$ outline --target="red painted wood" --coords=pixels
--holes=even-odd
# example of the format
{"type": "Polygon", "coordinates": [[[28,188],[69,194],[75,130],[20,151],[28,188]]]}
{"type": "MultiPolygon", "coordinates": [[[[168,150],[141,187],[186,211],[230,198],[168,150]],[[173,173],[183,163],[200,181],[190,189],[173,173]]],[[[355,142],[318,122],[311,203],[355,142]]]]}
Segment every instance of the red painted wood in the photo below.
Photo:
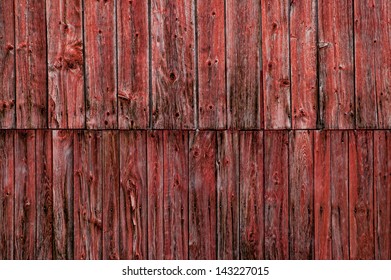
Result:
{"type": "Polygon", "coordinates": [[[202,129],[221,129],[226,128],[227,113],[226,112],[227,101],[226,90],[226,80],[225,69],[226,65],[225,58],[225,11],[224,13],[225,5],[224,0],[209,0],[205,1],[197,1],[197,20],[198,50],[198,87],[199,91],[198,95],[199,103],[199,127],[202,129]]]}
{"type": "Polygon", "coordinates": [[[289,0],[279,1],[266,0],[261,2],[262,6],[262,62],[263,74],[264,112],[265,128],[270,129],[282,129],[291,127],[291,115],[290,80],[289,42],[289,0]]]}
{"type": "Polygon", "coordinates": [[[216,135],[214,131],[198,131],[196,132],[190,132],[189,139],[189,232],[189,259],[216,259],[216,181],[216,135]]]}
{"type": "Polygon", "coordinates": [[[216,157],[217,187],[217,259],[239,259],[239,149],[239,139],[237,131],[219,131],[217,134],[217,153],[216,157]]]}
{"type": "Polygon", "coordinates": [[[336,129],[347,129],[355,127],[354,88],[354,60],[353,55],[354,51],[353,32],[353,1],[320,0],[318,4],[318,28],[319,80],[319,121],[321,127],[336,129]]]}
{"type": "Polygon", "coordinates": [[[293,115],[292,126],[295,129],[307,129],[316,128],[317,116],[317,44],[316,33],[317,33],[316,14],[317,0],[309,0],[305,1],[290,1],[290,28],[291,82],[292,106],[293,115]]]}
{"type": "Polygon", "coordinates": [[[374,193],[375,229],[375,259],[391,260],[391,181],[391,131],[374,131],[374,193]]]}
{"type": "Polygon", "coordinates": [[[0,2],[0,89],[1,93],[0,100],[0,128],[15,128],[15,50],[15,31],[14,20],[15,16],[14,9],[14,0],[5,0],[0,2]]]}
{"type": "Polygon", "coordinates": [[[289,155],[288,147],[289,148],[288,131],[266,131],[264,139],[265,151],[264,165],[265,171],[265,194],[264,198],[265,208],[265,216],[264,220],[265,226],[265,259],[274,259],[279,260],[284,259],[289,259],[288,233],[289,229],[288,222],[288,199],[289,195],[288,190],[289,177],[288,173],[289,155]]]}
{"type": "Polygon", "coordinates": [[[74,253],[74,168],[74,131],[56,130],[53,133],[53,180],[53,233],[53,259],[73,259],[77,257],[74,253]]]}
{"type": "Polygon", "coordinates": [[[64,0],[46,1],[47,36],[48,62],[48,91],[49,109],[48,113],[49,127],[54,128],[85,128],[85,107],[84,84],[84,69],[82,19],[82,0],[76,0],[66,1],[64,0]]]}
{"type": "Polygon", "coordinates": [[[119,249],[120,255],[120,259],[148,259],[147,248],[148,237],[147,233],[148,227],[148,197],[147,174],[147,144],[145,131],[121,131],[119,147],[120,151],[120,203],[119,207],[120,219],[120,225],[119,229],[120,235],[120,245],[119,249]]]}
{"type": "Polygon", "coordinates": [[[374,229],[374,201],[373,154],[373,131],[351,131],[349,134],[349,206],[350,240],[350,259],[374,259],[375,250],[374,229]]]}
{"type": "Polygon", "coordinates": [[[84,30],[85,52],[86,88],[86,124],[88,129],[111,128],[117,128],[117,75],[116,71],[117,67],[116,60],[116,50],[115,46],[116,42],[115,32],[116,28],[115,23],[115,1],[84,1],[84,30]]]}
{"type": "Polygon", "coordinates": [[[289,194],[289,229],[290,234],[289,239],[289,249],[290,259],[314,259],[314,182],[313,141],[313,131],[290,131],[289,148],[290,155],[289,170],[290,177],[289,194]]]}
{"type": "Polygon", "coordinates": [[[2,159],[0,162],[0,221],[1,219],[0,228],[0,260],[12,260],[14,257],[14,206],[15,202],[14,179],[15,172],[14,155],[14,131],[0,131],[0,158],[2,159]]]}
{"type": "Polygon", "coordinates": [[[227,91],[228,123],[228,127],[236,129],[258,129],[263,127],[263,106],[261,90],[262,86],[262,73],[260,57],[261,41],[261,1],[251,0],[226,0],[226,35],[227,71],[227,91]]]}
{"type": "Polygon", "coordinates": [[[74,229],[74,259],[102,259],[103,253],[102,235],[103,227],[103,184],[101,163],[103,159],[102,153],[103,149],[102,136],[102,132],[88,131],[78,131],[74,133],[74,171],[73,175],[74,185],[74,211],[73,215],[74,229]]]}
{"type": "Polygon", "coordinates": [[[194,67],[195,63],[195,10],[194,1],[186,0],[182,1],[176,0],[169,1],[161,0],[152,0],[151,4],[152,72],[152,124],[153,128],[164,129],[186,129],[195,127],[195,71],[194,67]]]}
{"type": "Polygon", "coordinates": [[[117,1],[117,41],[118,63],[118,107],[119,128],[123,129],[136,128],[149,128],[149,71],[148,67],[149,63],[148,51],[149,45],[148,6],[148,1],[117,1]]]}
{"type": "Polygon", "coordinates": [[[148,203],[148,259],[154,260],[158,259],[160,260],[164,258],[164,231],[163,227],[164,219],[163,221],[164,210],[163,205],[164,175],[163,164],[164,154],[163,131],[149,131],[147,134],[147,159],[148,203]]]}
{"type": "Polygon", "coordinates": [[[36,246],[34,258],[42,260],[53,259],[53,174],[52,131],[48,130],[36,130],[36,160],[35,164],[36,182],[36,246]]]}
{"type": "Polygon", "coordinates": [[[254,132],[248,131],[240,132],[239,138],[240,160],[240,215],[240,242],[239,246],[240,254],[240,259],[264,259],[264,184],[263,180],[264,170],[264,164],[263,159],[264,155],[263,144],[263,133],[258,131],[254,132]]]}
{"type": "Polygon", "coordinates": [[[15,184],[14,221],[14,258],[17,260],[27,260],[35,259],[36,229],[36,184],[35,161],[36,163],[35,147],[36,135],[34,130],[21,130],[15,133],[15,184]]]}

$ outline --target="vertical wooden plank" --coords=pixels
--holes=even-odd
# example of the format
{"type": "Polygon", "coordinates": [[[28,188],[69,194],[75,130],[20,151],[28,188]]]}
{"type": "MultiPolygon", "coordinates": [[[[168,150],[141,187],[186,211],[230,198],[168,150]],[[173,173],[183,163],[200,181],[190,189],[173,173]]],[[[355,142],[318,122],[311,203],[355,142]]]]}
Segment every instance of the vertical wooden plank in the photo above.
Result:
{"type": "Polygon", "coordinates": [[[86,120],[87,128],[91,129],[100,128],[117,128],[117,106],[116,53],[115,44],[116,40],[115,9],[115,5],[116,1],[84,1],[84,29],[86,80],[86,120]]]}
{"type": "Polygon", "coordinates": [[[318,7],[318,25],[319,29],[318,34],[319,72],[319,126],[322,127],[336,129],[350,129],[355,127],[354,88],[354,67],[353,54],[354,50],[353,33],[353,5],[352,0],[345,1],[329,0],[319,0],[318,7]]]}
{"type": "MultiPolygon", "coordinates": [[[[65,130],[58,130],[53,132],[53,216],[54,223],[53,228],[53,235],[54,243],[53,258],[62,260],[70,259],[74,259],[74,196],[73,192],[74,180],[74,150],[73,146],[74,142],[73,137],[73,131],[65,130]]],[[[79,161],[79,158],[75,158],[75,161],[79,161]]]]}
{"type": "Polygon", "coordinates": [[[37,130],[36,133],[36,212],[36,249],[34,259],[49,260],[53,258],[53,175],[52,142],[52,130],[37,130]]]}
{"type": "Polygon", "coordinates": [[[163,226],[164,230],[164,259],[187,259],[189,255],[188,250],[189,240],[188,236],[189,230],[189,211],[188,207],[189,191],[189,168],[188,164],[189,148],[189,140],[187,131],[169,131],[165,130],[163,135],[164,139],[164,176],[163,199],[164,211],[163,218],[164,222],[163,226]]]}
{"type": "Polygon", "coordinates": [[[313,207],[314,195],[314,184],[313,173],[314,169],[313,162],[313,132],[309,131],[297,131],[290,132],[289,149],[290,153],[289,174],[290,172],[289,185],[289,245],[290,259],[314,259],[314,211],[313,207]]]}
{"type": "Polygon", "coordinates": [[[2,159],[0,162],[0,220],[2,221],[0,224],[0,260],[12,260],[14,257],[14,206],[15,202],[14,197],[15,197],[14,186],[14,174],[15,170],[14,159],[14,131],[0,131],[0,158],[2,159]]]}
{"type": "Polygon", "coordinates": [[[46,2],[47,30],[48,68],[48,101],[49,110],[48,115],[50,128],[84,128],[85,124],[85,107],[84,84],[84,69],[82,19],[82,0],[55,0],[46,2]]]}
{"type": "Polygon", "coordinates": [[[119,148],[120,156],[120,206],[119,210],[120,216],[120,225],[119,230],[120,236],[119,245],[120,259],[148,259],[147,252],[147,226],[148,206],[147,201],[148,197],[147,174],[147,144],[145,131],[121,131],[119,148]]]}
{"type": "Polygon", "coordinates": [[[239,259],[239,149],[239,143],[238,132],[230,131],[219,131],[217,134],[217,151],[216,160],[217,164],[216,168],[217,176],[217,258],[230,260],[235,259],[239,259]]]}
{"type": "Polygon", "coordinates": [[[147,134],[147,169],[148,179],[147,177],[148,185],[148,259],[153,260],[162,260],[164,257],[164,242],[163,231],[164,233],[163,224],[164,223],[163,216],[164,212],[163,203],[164,190],[163,186],[164,182],[164,170],[163,160],[164,156],[163,133],[162,131],[149,131],[147,134]]]}
{"type": "Polygon", "coordinates": [[[153,77],[152,86],[152,127],[162,129],[186,129],[195,127],[195,72],[194,68],[195,62],[195,31],[194,24],[195,18],[194,9],[194,1],[188,0],[181,1],[177,0],[168,1],[162,0],[151,0],[151,9],[152,67],[152,73],[153,77]]]}
{"type": "Polygon", "coordinates": [[[330,177],[331,195],[331,223],[332,227],[331,232],[332,236],[331,240],[332,252],[332,258],[334,259],[349,260],[349,153],[348,155],[349,150],[348,143],[349,145],[348,132],[346,131],[330,131],[330,167],[331,173],[330,177]]]}
{"type": "Polygon", "coordinates": [[[78,131],[74,133],[74,171],[73,175],[74,183],[74,211],[73,215],[74,229],[74,259],[87,259],[98,260],[102,259],[103,252],[102,237],[102,231],[103,227],[102,223],[103,215],[107,215],[107,213],[102,213],[103,209],[103,184],[101,164],[102,162],[102,136],[100,131],[78,131]]]}
{"type": "Polygon", "coordinates": [[[15,17],[14,10],[14,0],[5,0],[0,2],[0,89],[1,93],[0,102],[0,128],[15,128],[15,54],[14,49],[15,40],[14,17],[15,17]]]}
{"type": "Polygon", "coordinates": [[[391,260],[391,131],[374,131],[374,184],[375,188],[374,192],[375,212],[375,259],[391,260]]]}
{"type": "Polygon", "coordinates": [[[374,230],[373,185],[374,181],[373,176],[373,131],[351,131],[349,134],[349,207],[350,229],[350,259],[374,259],[374,254],[375,250],[374,245],[374,230]]]}
{"type": "Polygon", "coordinates": [[[15,199],[14,217],[15,223],[14,258],[17,260],[28,260],[35,259],[36,224],[36,187],[35,160],[36,162],[35,147],[36,136],[34,130],[17,131],[15,135],[15,199]]]}
{"type": "Polygon", "coordinates": [[[265,156],[264,154],[265,181],[265,259],[284,260],[289,259],[288,234],[288,185],[289,177],[288,173],[289,155],[288,146],[289,148],[288,131],[265,131],[265,156]]]}
{"type": "Polygon", "coordinates": [[[47,87],[46,48],[46,29],[45,14],[45,1],[15,0],[15,33],[16,55],[16,110],[17,128],[43,128],[47,127],[47,87]]]}
{"type": "Polygon", "coordinates": [[[227,69],[228,121],[228,127],[236,129],[258,129],[263,127],[263,106],[261,90],[262,86],[262,73],[260,57],[261,43],[261,1],[253,0],[227,0],[226,5],[226,27],[227,69]]]}
{"type": "Polygon", "coordinates": [[[226,94],[225,57],[225,5],[224,0],[209,0],[205,1],[197,1],[197,10],[198,60],[198,65],[199,113],[199,127],[202,129],[221,129],[226,128],[226,114],[227,98],[226,94]]]}
{"type": "Polygon", "coordinates": [[[142,128],[148,128],[149,124],[149,53],[148,55],[149,41],[148,12],[148,1],[117,1],[117,28],[118,74],[118,100],[119,128],[123,129],[142,128]]]}
{"type": "Polygon", "coordinates": [[[282,129],[291,127],[291,110],[290,87],[289,40],[289,0],[279,1],[266,0],[261,2],[262,6],[262,48],[263,74],[264,112],[265,128],[270,129],[282,129]]]}
{"type": "Polygon", "coordinates": [[[330,152],[331,132],[327,131],[315,131],[314,134],[314,225],[314,232],[315,240],[314,245],[315,255],[315,259],[324,259],[328,260],[332,259],[332,246],[331,204],[331,189],[332,185],[330,184],[331,176],[330,158],[331,156],[330,152]]]}
{"type": "Polygon", "coordinates": [[[119,259],[119,212],[120,198],[119,189],[119,151],[118,153],[119,146],[118,131],[103,131],[102,134],[103,141],[102,151],[102,159],[103,197],[103,259],[110,259],[112,260],[119,259]]]}
{"type": "Polygon", "coordinates": [[[216,167],[216,134],[212,131],[191,131],[189,138],[190,147],[189,150],[189,239],[189,259],[204,259],[211,260],[216,259],[216,167]]]}
{"type": "Polygon", "coordinates": [[[264,176],[263,155],[264,157],[263,144],[263,133],[259,131],[256,132],[246,131],[240,133],[239,145],[240,151],[240,246],[240,259],[264,259],[264,176]]]}
{"type": "Polygon", "coordinates": [[[316,36],[317,30],[317,17],[316,7],[317,0],[306,0],[304,1],[290,1],[290,27],[291,81],[292,107],[293,112],[292,127],[295,129],[307,129],[316,128],[317,118],[317,40],[316,36]]]}

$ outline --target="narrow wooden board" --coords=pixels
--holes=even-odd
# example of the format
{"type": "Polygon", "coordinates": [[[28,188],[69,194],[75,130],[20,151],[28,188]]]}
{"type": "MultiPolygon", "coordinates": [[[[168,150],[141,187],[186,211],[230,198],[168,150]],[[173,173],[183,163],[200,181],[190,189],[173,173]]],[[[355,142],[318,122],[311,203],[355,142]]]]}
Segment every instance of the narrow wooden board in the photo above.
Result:
{"type": "Polygon", "coordinates": [[[117,1],[117,41],[118,63],[118,108],[119,128],[124,129],[144,129],[149,127],[149,51],[149,37],[148,14],[148,1],[117,1]]]}
{"type": "Polygon", "coordinates": [[[289,249],[290,259],[299,260],[313,259],[314,257],[314,194],[314,178],[313,173],[314,169],[313,156],[313,131],[308,131],[299,130],[290,132],[289,147],[290,155],[289,172],[290,176],[289,181],[289,249]]]}
{"type": "Polygon", "coordinates": [[[226,109],[227,103],[225,65],[226,67],[225,56],[225,0],[208,0],[206,1],[197,1],[197,16],[198,62],[198,74],[199,124],[199,129],[222,129],[226,128],[227,114],[226,109]]]}
{"type": "Polygon", "coordinates": [[[289,0],[278,1],[267,0],[261,1],[262,7],[262,47],[263,77],[264,113],[265,129],[285,129],[291,127],[291,112],[290,81],[289,38],[289,0]]]}
{"type": "Polygon", "coordinates": [[[350,246],[350,259],[374,259],[375,254],[374,225],[374,203],[373,152],[373,131],[351,131],[349,134],[349,200],[350,246]]]}
{"type": "Polygon", "coordinates": [[[55,0],[46,2],[47,35],[48,63],[48,102],[49,109],[48,114],[49,128],[85,128],[85,106],[84,83],[84,66],[83,47],[82,0],[55,0]]]}
{"type": "Polygon", "coordinates": [[[35,149],[36,153],[35,171],[36,175],[36,242],[35,246],[36,246],[34,259],[45,260],[49,260],[53,258],[53,170],[52,147],[52,130],[36,130],[36,145],[35,149]]]}
{"type": "Polygon", "coordinates": [[[117,88],[116,71],[117,67],[116,60],[116,24],[115,1],[84,1],[84,31],[85,53],[86,89],[86,124],[88,129],[111,128],[117,128],[117,88]]]}
{"type": "Polygon", "coordinates": [[[291,81],[292,109],[293,113],[292,126],[295,129],[312,129],[317,127],[317,112],[318,106],[317,101],[318,97],[317,82],[317,25],[316,21],[317,11],[317,0],[310,0],[306,1],[290,1],[290,27],[291,81]]]}
{"type": "Polygon", "coordinates": [[[263,104],[261,91],[262,87],[262,70],[260,54],[261,46],[261,2],[254,0],[226,0],[226,32],[227,72],[227,88],[228,128],[239,129],[258,129],[263,127],[263,104]]]}
{"type": "MultiPolygon", "coordinates": [[[[62,260],[70,259],[74,259],[74,192],[74,149],[73,145],[74,141],[74,132],[67,130],[55,130],[53,133],[53,174],[56,174],[53,177],[53,228],[53,258],[62,260]]],[[[77,162],[80,159],[76,158],[77,162]]]]}
{"type": "Polygon", "coordinates": [[[189,231],[189,171],[188,159],[189,153],[189,141],[188,132],[175,130],[169,131],[163,131],[164,150],[163,154],[164,158],[163,164],[164,168],[163,205],[164,212],[163,216],[164,244],[164,259],[188,259],[189,253],[189,239],[188,235],[189,231]]]}
{"type": "Polygon", "coordinates": [[[375,259],[390,260],[391,258],[391,131],[374,131],[374,186],[375,228],[375,259]]]}
{"type": "Polygon", "coordinates": [[[120,233],[119,245],[120,259],[148,259],[147,248],[148,236],[147,232],[148,222],[148,197],[147,174],[147,143],[145,131],[121,131],[119,147],[120,151],[120,202],[119,206],[120,220],[119,235],[120,233]]]}
{"type": "Polygon", "coordinates": [[[14,257],[14,206],[15,204],[14,179],[15,166],[14,161],[14,131],[0,131],[0,158],[2,159],[0,162],[0,220],[2,221],[0,224],[0,260],[12,260],[14,257]]]}
{"type": "Polygon", "coordinates": [[[216,133],[213,131],[199,131],[195,132],[191,131],[189,138],[189,229],[189,259],[201,259],[212,260],[217,258],[216,253],[216,161],[216,133]]]}
{"type": "Polygon", "coordinates": [[[15,128],[15,50],[15,30],[14,21],[15,17],[14,8],[14,0],[4,0],[0,2],[0,89],[1,93],[0,102],[0,129],[9,128],[15,128]]]}
{"type": "Polygon", "coordinates": [[[264,154],[263,145],[263,132],[257,131],[240,132],[239,138],[240,158],[240,215],[240,242],[239,246],[240,252],[240,259],[264,259],[264,183],[263,179],[264,171],[263,158],[264,154]]]}
{"type": "Polygon", "coordinates": [[[170,1],[160,0],[151,0],[151,21],[152,77],[152,127],[160,129],[186,129],[195,128],[195,66],[195,10],[194,1],[188,0],[174,0],[170,1]]]}
{"type": "Polygon", "coordinates": [[[15,232],[14,243],[14,258],[17,260],[28,260],[35,259],[36,229],[36,188],[35,161],[36,163],[35,147],[36,135],[34,130],[21,130],[15,133],[15,186],[14,219],[15,223],[14,228],[15,232]]]}
{"type": "Polygon", "coordinates": [[[217,258],[230,260],[235,259],[239,259],[239,149],[239,139],[237,131],[219,131],[217,134],[217,153],[216,157],[217,187],[217,258]]]}
{"type": "Polygon", "coordinates": [[[319,127],[335,129],[350,129],[355,127],[354,87],[354,64],[353,17],[353,1],[320,0],[318,4],[318,28],[319,82],[319,127]]]}
{"type": "Polygon", "coordinates": [[[265,194],[264,198],[265,208],[265,259],[278,260],[284,260],[289,259],[289,254],[288,237],[289,231],[288,220],[288,199],[289,195],[288,190],[289,174],[288,176],[289,162],[289,144],[287,131],[266,131],[264,136],[265,148],[264,168],[265,170],[265,194]]]}
{"type": "Polygon", "coordinates": [[[103,229],[103,201],[103,185],[101,164],[102,162],[102,132],[98,131],[78,131],[74,133],[74,171],[73,175],[74,185],[74,211],[73,215],[74,231],[74,258],[78,260],[82,259],[95,260],[102,259],[103,253],[102,235],[103,229]]]}
{"type": "Polygon", "coordinates": [[[46,50],[46,31],[45,16],[45,1],[37,1],[33,4],[28,0],[15,0],[15,30],[16,64],[16,128],[47,128],[47,72],[46,61],[47,57],[46,50]]]}

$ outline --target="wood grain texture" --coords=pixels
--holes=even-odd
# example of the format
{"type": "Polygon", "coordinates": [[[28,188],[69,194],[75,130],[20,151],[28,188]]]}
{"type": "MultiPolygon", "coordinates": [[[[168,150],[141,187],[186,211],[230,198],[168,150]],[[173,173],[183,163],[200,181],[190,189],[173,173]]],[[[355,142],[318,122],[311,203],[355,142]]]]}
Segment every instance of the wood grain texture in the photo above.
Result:
{"type": "Polygon", "coordinates": [[[120,202],[119,206],[120,220],[119,232],[120,234],[119,246],[120,259],[148,259],[147,251],[148,233],[148,197],[147,174],[147,144],[145,131],[121,131],[120,134],[120,202]]]}
{"type": "Polygon", "coordinates": [[[240,215],[240,243],[239,247],[240,253],[240,259],[264,259],[264,183],[263,179],[264,171],[264,165],[263,158],[264,154],[263,145],[263,133],[258,131],[254,132],[248,131],[244,131],[239,133],[240,163],[240,215]]]}
{"type": "Polygon", "coordinates": [[[219,131],[217,134],[217,153],[216,157],[217,189],[217,258],[230,260],[235,259],[239,259],[239,149],[239,133],[236,131],[219,131]]]}
{"type": "Polygon", "coordinates": [[[53,258],[61,260],[68,259],[73,259],[77,256],[74,255],[74,138],[74,131],[56,130],[53,133],[53,174],[56,174],[53,178],[53,247],[53,258]]]}
{"type": "Polygon", "coordinates": [[[196,132],[190,132],[189,141],[189,233],[189,259],[205,259],[209,260],[216,259],[216,167],[216,135],[214,131],[198,131],[196,132]]]}
{"type": "Polygon", "coordinates": [[[116,52],[115,43],[116,45],[115,5],[116,1],[112,0],[107,0],[103,1],[84,1],[84,30],[85,52],[86,90],[86,124],[88,129],[111,128],[117,128],[117,75],[116,52]]]}
{"type": "Polygon", "coordinates": [[[194,1],[188,0],[181,1],[177,0],[170,1],[160,0],[152,0],[151,5],[152,73],[152,127],[160,129],[182,129],[195,128],[195,53],[195,10],[194,1]]]}
{"type": "Polygon", "coordinates": [[[226,0],[226,27],[227,77],[227,88],[228,128],[239,129],[258,129],[263,127],[263,104],[261,91],[262,85],[262,71],[260,54],[261,44],[261,5],[260,1],[252,0],[226,0]]]}
{"type": "Polygon", "coordinates": [[[124,129],[128,129],[139,128],[144,129],[149,127],[149,56],[148,52],[149,46],[148,5],[148,1],[117,1],[117,23],[118,81],[118,112],[119,128],[124,129]]]}
{"type": "Polygon", "coordinates": [[[350,234],[350,259],[374,259],[375,254],[374,225],[374,202],[373,151],[373,131],[351,131],[349,134],[349,212],[350,234]]]}
{"type": "Polygon", "coordinates": [[[293,114],[292,125],[293,129],[307,129],[316,128],[317,122],[317,100],[318,96],[317,83],[317,40],[316,35],[317,31],[316,16],[316,0],[306,0],[304,1],[290,1],[290,27],[291,81],[292,107],[293,114]]]}
{"type": "Polygon", "coordinates": [[[82,0],[55,0],[46,2],[47,37],[48,81],[48,120],[50,128],[85,128],[85,107],[84,84],[83,30],[82,17],[82,0]]]}
{"type": "Polygon", "coordinates": [[[264,201],[265,205],[265,216],[264,220],[265,226],[265,259],[274,259],[276,260],[289,259],[289,254],[288,237],[289,231],[288,220],[288,189],[289,177],[288,173],[289,165],[289,149],[288,132],[284,131],[266,131],[264,139],[265,144],[264,165],[265,171],[264,175],[265,189],[264,201]]]}
{"type": "Polygon", "coordinates": [[[391,131],[374,131],[374,192],[375,232],[375,259],[387,260],[391,260],[391,131]]]}
{"type": "Polygon", "coordinates": [[[314,259],[314,211],[313,207],[314,203],[314,180],[313,175],[314,168],[313,157],[313,131],[290,131],[289,142],[290,159],[289,166],[290,181],[289,192],[289,245],[290,259],[299,260],[314,259]]]}
{"type": "Polygon", "coordinates": [[[46,61],[47,57],[46,50],[46,31],[45,16],[45,1],[35,1],[32,3],[28,0],[15,0],[15,34],[16,56],[16,128],[43,128],[47,127],[47,72],[46,61]]]}
{"type": "Polygon", "coordinates": [[[35,164],[36,158],[35,151],[36,135],[34,130],[21,130],[15,133],[15,192],[14,219],[15,223],[14,228],[14,258],[17,260],[30,260],[35,258],[36,228],[36,181],[35,164]]]}
{"type": "Polygon", "coordinates": [[[353,1],[320,0],[318,4],[318,25],[319,85],[319,126],[334,129],[350,129],[355,127],[354,86],[354,59],[353,55],[354,51],[353,30],[353,1]]]}
{"type": "Polygon", "coordinates": [[[261,2],[262,6],[262,53],[263,83],[264,105],[264,120],[266,129],[285,129],[291,127],[291,113],[290,80],[289,23],[289,0],[279,1],[266,0],[261,2]]]}
{"type": "Polygon", "coordinates": [[[0,89],[1,93],[0,98],[0,129],[9,128],[15,128],[15,52],[15,37],[14,20],[15,16],[14,9],[14,0],[5,0],[0,2],[0,89]]]}
{"type": "Polygon", "coordinates": [[[14,158],[14,131],[0,131],[0,158],[2,159],[0,162],[0,220],[2,221],[0,224],[0,260],[12,260],[14,257],[14,214],[15,194],[14,187],[15,189],[14,180],[15,169],[14,158]]]}
{"type": "Polygon", "coordinates": [[[198,73],[199,125],[200,129],[221,129],[226,128],[227,114],[226,80],[225,69],[226,65],[225,58],[225,0],[208,0],[206,1],[197,1],[197,20],[198,50],[198,73]]]}

